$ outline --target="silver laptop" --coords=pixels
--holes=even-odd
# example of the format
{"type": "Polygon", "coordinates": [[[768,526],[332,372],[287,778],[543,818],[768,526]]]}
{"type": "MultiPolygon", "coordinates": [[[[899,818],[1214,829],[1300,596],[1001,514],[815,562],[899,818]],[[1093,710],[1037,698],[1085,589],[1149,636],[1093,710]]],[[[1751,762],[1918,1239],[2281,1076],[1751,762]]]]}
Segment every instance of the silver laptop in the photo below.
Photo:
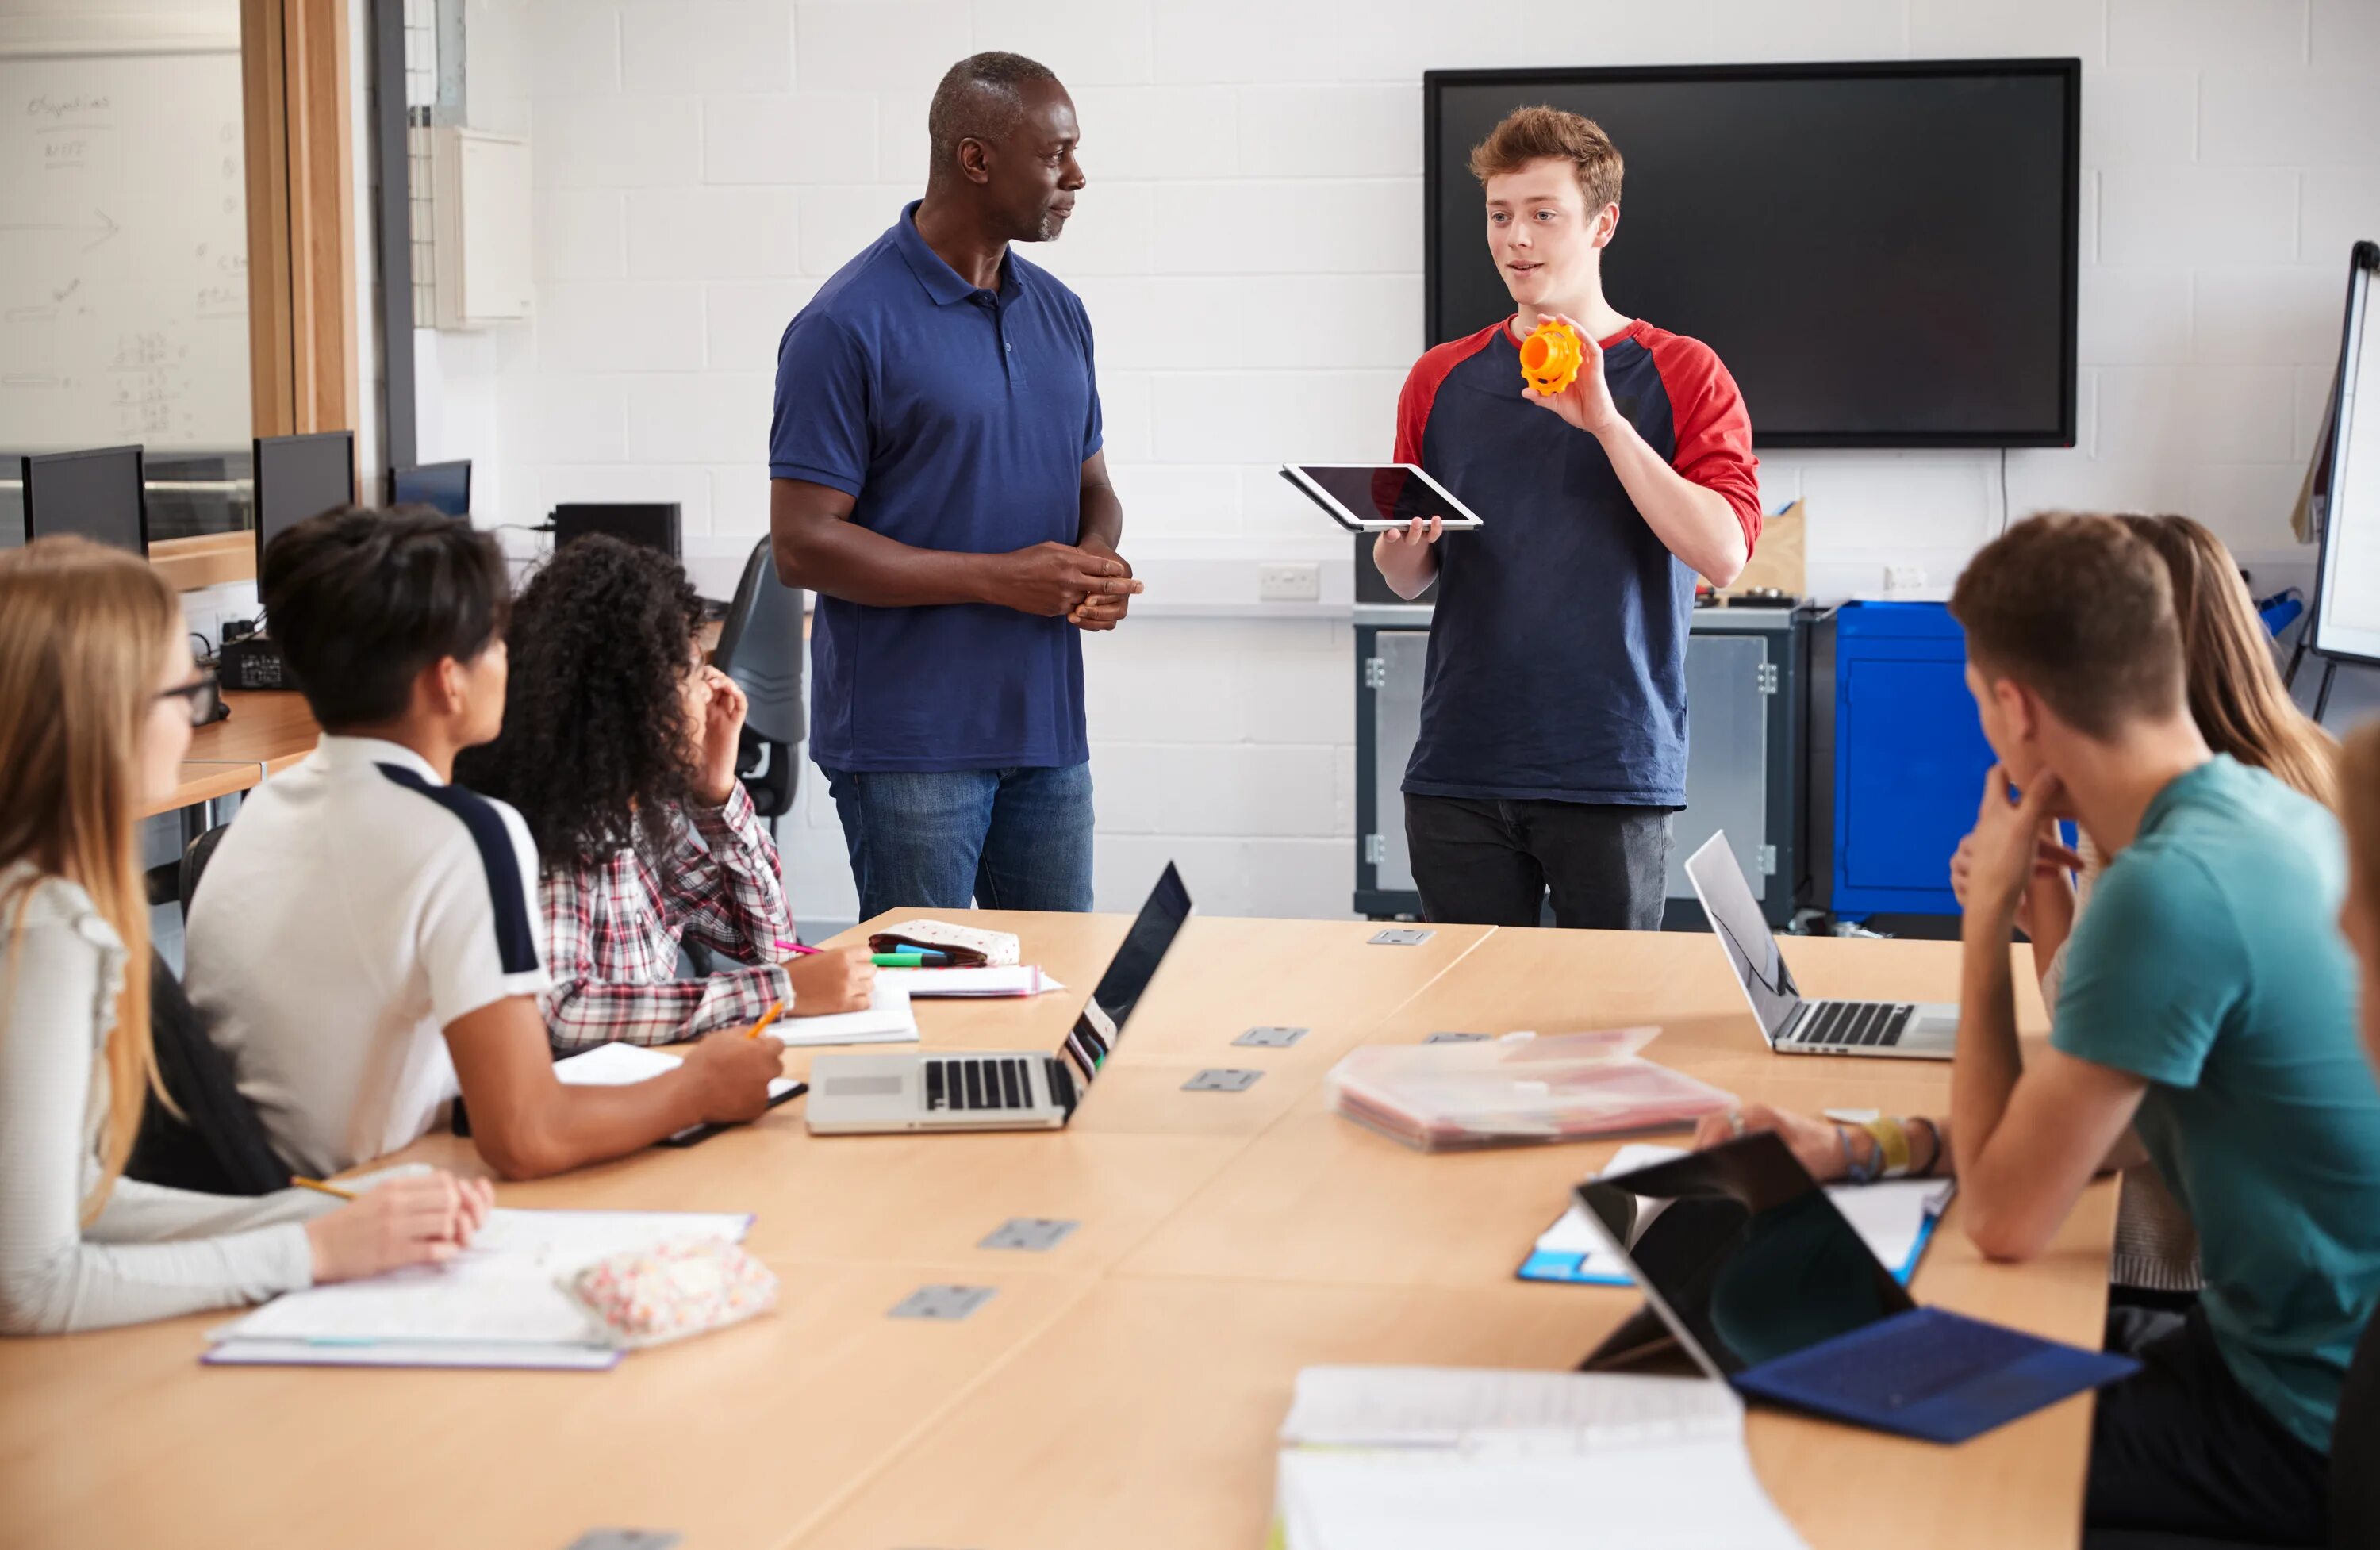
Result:
{"type": "Polygon", "coordinates": [[[1727,958],[1771,1047],[1778,1052],[1949,1060],[1954,1051],[1959,1010],[1954,1004],[1807,999],[1801,995],[1742,870],[1721,831],[1713,835],[1687,862],[1685,870],[1727,958]]]}
{"type": "Polygon", "coordinates": [[[1066,1125],[1194,907],[1175,867],[1169,864],[1058,1051],[1016,1051],[820,1055],[811,1062],[806,1122],[813,1134],[877,1133],[919,1131],[1050,1130],[1066,1125]]]}

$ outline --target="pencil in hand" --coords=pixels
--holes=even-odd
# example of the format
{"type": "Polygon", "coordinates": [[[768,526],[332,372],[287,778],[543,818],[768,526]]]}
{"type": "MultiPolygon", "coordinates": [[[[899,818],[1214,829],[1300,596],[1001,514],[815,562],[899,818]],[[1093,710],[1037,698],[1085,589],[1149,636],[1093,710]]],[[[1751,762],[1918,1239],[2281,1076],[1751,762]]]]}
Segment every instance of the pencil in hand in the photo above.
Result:
{"type": "Polygon", "coordinates": [[[783,1012],[783,1001],[774,1001],[768,1011],[760,1017],[747,1033],[747,1038],[756,1039],[765,1033],[783,1012]]]}

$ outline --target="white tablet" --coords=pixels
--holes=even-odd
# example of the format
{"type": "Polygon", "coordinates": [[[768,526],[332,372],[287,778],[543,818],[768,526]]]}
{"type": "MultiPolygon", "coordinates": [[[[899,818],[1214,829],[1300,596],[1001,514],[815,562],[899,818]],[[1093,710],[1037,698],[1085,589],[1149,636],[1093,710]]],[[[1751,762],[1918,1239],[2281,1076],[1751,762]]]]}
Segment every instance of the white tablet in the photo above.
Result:
{"type": "Polygon", "coordinates": [[[1285,465],[1280,470],[1282,476],[1345,528],[1360,532],[1404,528],[1414,518],[1441,517],[1447,529],[1476,529],[1483,522],[1417,466],[1390,463],[1387,465],[1285,465]]]}

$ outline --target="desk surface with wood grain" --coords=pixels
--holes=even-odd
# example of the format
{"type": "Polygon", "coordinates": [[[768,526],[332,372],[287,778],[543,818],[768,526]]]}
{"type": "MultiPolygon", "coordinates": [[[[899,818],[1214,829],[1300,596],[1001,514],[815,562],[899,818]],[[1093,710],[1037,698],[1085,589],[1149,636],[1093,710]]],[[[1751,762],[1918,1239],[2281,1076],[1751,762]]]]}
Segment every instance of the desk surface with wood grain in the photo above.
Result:
{"type": "Polygon", "coordinates": [[[301,761],[314,747],[322,733],[301,696],[292,691],[226,692],[229,718],[195,730],[174,792],[148,805],[147,814],[164,813],[246,790],[301,761]]]}
{"type": "MultiPolygon", "coordinates": [[[[1518,1284],[1512,1269],[1612,1143],[1439,1156],[1415,1154],[1328,1112],[1324,1077],[1345,1049],[1449,1031],[1548,1033],[1645,1022],[1663,1028],[1649,1055],[1752,1099],[1938,1110],[1948,1096],[1944,1064],[1770,1055],[1708,938],[1442,927],[1422,947],[1371,946],[1372,925],[1196,918],[1186,929],[1071,1127],[1057,1132],[812,1138],[794,1104],[687,1151],[656,1151],[555,1180],[500,1188],[506,1205],[752,1210],[750,1245],[783,1279],[777,1314],[686,1345],[634,1354],[611,1374],[201,1369],[206,1315],[124,1331],[0,1344],[0,1541],[31,1547],[145,1543],[404,1550],[427,1543],[563,1547],[591,1526],[675,1529],[687,1546],[876,1550],[900,1545],[1187,1550],[1263,1544],[1278,1428],[1301,1366],[1344,1362],[1570,1367],[1636,1304],[1620,1289],[1518,1284]],[[980,1312],[952,1325],[885,1317],[908,1290],[947,1281],[996,1289],[980,1312]],[[1002,1221],[1022,1216],[1079,1223],[1055,1250],[1028,1254],[980,1246],[1002,1221]],[[1184,1092],[1188,1074],[1208,1065],[1264,1072],[1245,1094],[1184,1092]],[[1232,1043],[1258,1023],[1310,1029],[1286,1049],[1232,1043]]],[[[2070,1546],[2077,1537],[2091,1401],[2083,1398],[1949,1450],[1762,1411],[1750,1440],[1763,1481],[1813,1546],[2070,1546]]],[[[2115,1190],[2093,1187],[2046,1257],[2022,1267],[1984,1264],[1959,1231],[1955,1204],[1914,1284],[1920,1299],[2089,1346],[2099,1340],[2115,1190]]],[[[918,1002],[927,1047],[1053,1048],[1123,931],[1121,916],[965,915],[1023,935],[1028,954],[1073,988],[1027,1001],[918,1002]]],[[[1954,945],[1802,939],[1789,945],[1797,979],[1812,993],[1944,999],[1956,987],[1954,945]]],[[[406,1155],[484,1173],[468,1141],[433,1135],[406,1155]]],[[[2046,1022],[2022,972],[2021,1023],[2037,1035],[2046,1022]]]]}

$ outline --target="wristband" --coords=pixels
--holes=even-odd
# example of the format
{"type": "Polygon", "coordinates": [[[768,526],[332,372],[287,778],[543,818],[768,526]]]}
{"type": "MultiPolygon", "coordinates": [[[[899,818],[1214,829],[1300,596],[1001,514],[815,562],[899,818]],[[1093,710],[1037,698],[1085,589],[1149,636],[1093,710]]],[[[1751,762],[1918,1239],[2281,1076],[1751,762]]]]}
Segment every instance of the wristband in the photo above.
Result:
{"type": "Polygon", "coordinates": [[[1938,1174],[1944,1153],[1942,1131],[1938,1122],[1930,1118],[1920,1117],[1909,1122],[1924,1125],[1929,1139],[1929,1151],[1923,1170],[1913,1169],[1919,1177],[1933,1178],[1938,1174]]]}
{"type": "Polygon", "coordinates": [[[1912,1156],[1909,1134],[1902,1121],[1894,1118],[1881,1117],[1862,1126],[1877,1143],[1879,1166],[1876,1176],[1889,1179],[1904,1178],[1909,1174],[1912,1156]]]}
{"type": "Polygon", "coordinates": [[[1856,1158],[1852,1144],[1851,1137],[1854,1130],[1865,1128],[1838,1124],[1838,1135],[1842,1153],[1845,1178],[1851,1182],[1864,1184],[1875,1181],[1884,1158],[1880,1143],[1864,1166],[1856,1158]]]}

